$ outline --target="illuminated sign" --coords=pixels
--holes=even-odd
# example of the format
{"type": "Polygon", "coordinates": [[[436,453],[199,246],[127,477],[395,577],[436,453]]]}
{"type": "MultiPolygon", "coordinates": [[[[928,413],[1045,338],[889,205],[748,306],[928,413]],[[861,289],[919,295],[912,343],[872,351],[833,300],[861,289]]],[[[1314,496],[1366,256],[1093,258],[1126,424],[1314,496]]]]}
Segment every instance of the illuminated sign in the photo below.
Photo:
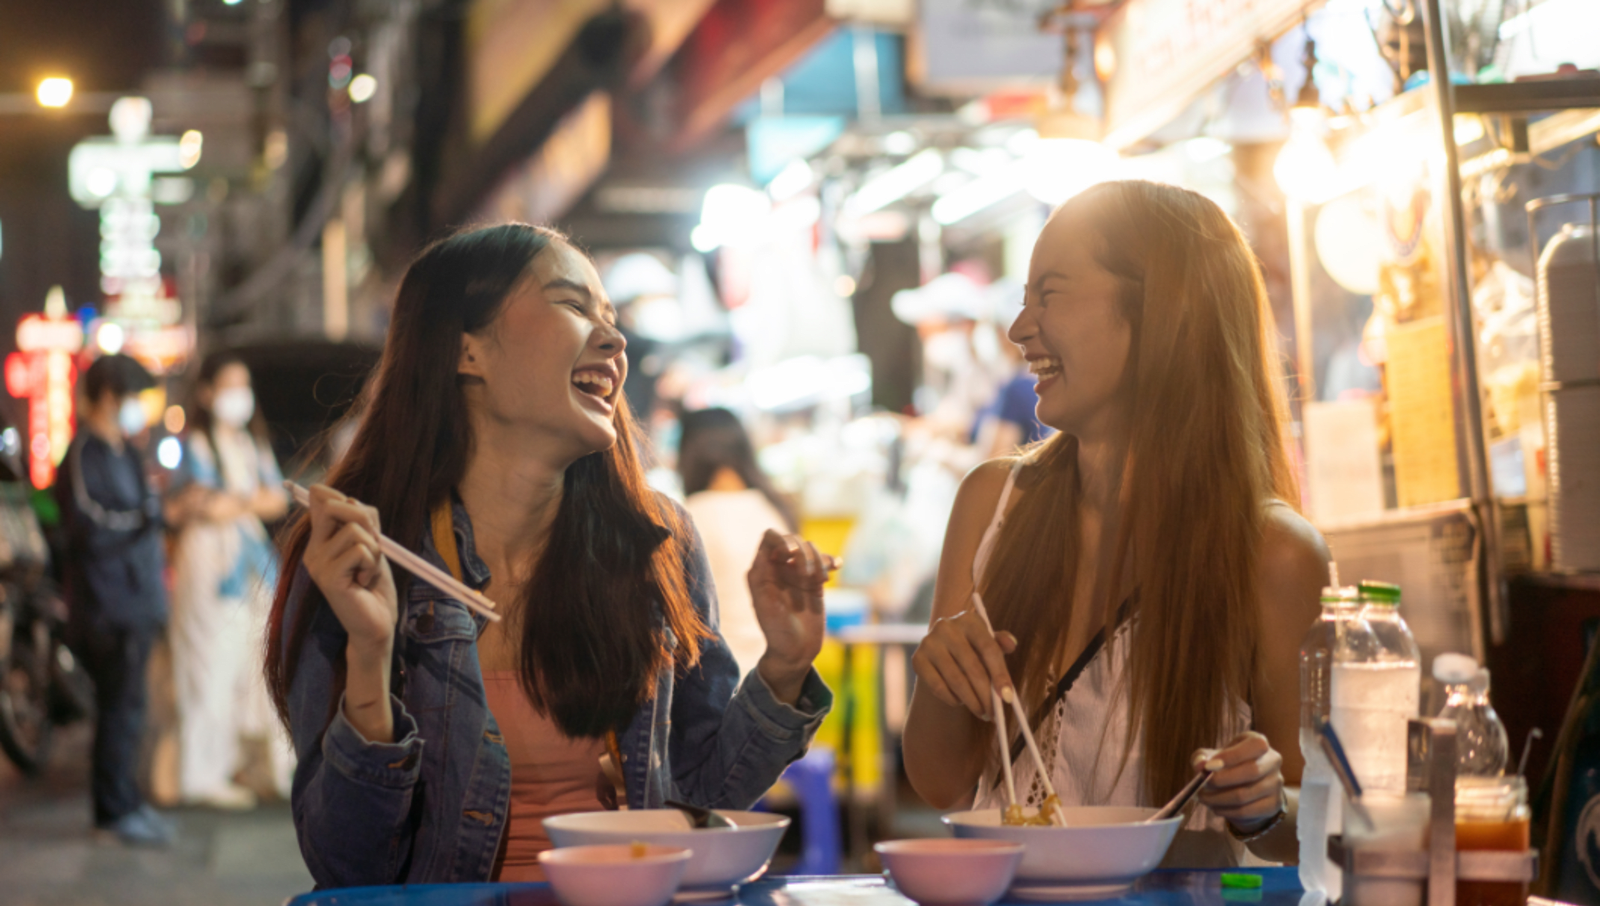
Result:
{"type": "Polygon", "coordinates": [[[107,314],[146,318],[149,311],[161,325],[178,321],[178,305],[164,297],[160,271],[162,260],[154,242],[162,225],[150,198],[154,174],[182,172],[199,161],[203,138],[194,130],[181,137],[148,135],[153,110],[147,98],[123,97],[114,104],[109,119],[114,136],[89,138],[75,145],[69,156],[69,191],[80,206],[101,211],[100,271],[102,291],[108,298],[107,314]],[[139,313],[124,315],[120,308],[139,313]]]}
{"type": "Polygon", "coordinates": [[[35,487],[44,488],[53,482],[56,468],[70,445],[73,429],[73,390],[77,375],[73,355],[83,347],[83,334],[79,323],[68,316],[62,289],[58,286],[52,288],[47,297],[44,315],[26,315],[19,321],[16,338],[19,351],[8,355],[4,364],[5,387],[11,396],[28,401],[28,433],[27,454],[30,477],[35,487]]]}
{"type": "Polygon", "coordinates": [[[1204,90],[1244,61],[1250,59],[1262,42],[1274,40],[1304,18],[1311,0],[1129,0],[1096,32],[1095,67],[1106,80],[1106,143],[1118,149],[1131,145],[1163,126],[1179,114],[1204,90]]]}

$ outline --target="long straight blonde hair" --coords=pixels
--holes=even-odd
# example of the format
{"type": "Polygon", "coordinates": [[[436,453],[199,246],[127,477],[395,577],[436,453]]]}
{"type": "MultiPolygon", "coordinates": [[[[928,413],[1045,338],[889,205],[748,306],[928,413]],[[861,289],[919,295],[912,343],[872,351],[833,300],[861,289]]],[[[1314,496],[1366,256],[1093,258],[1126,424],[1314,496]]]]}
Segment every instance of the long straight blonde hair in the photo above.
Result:
{"type": "MultiPolygon", "coordinates": [[[[1161,802],[1177,791],[1193,771],[1188,758],[1196,748],[1219,745],[1232,700],[1248,700],[1258,628],[1256,568],[1267,503],[1273,496],[1296,506],[1299,497],[1286,448],[1287,409],[1274,321],[1256,260],[1239,228],[1213,202],[1189,190],[1141,181],[1121,181],[1090,188],[1056,212],[1081,224],[1098,263],[1121,280],[1120,307],[1132,327],[1130,440],[1123,472],[1110,573],[1095,584],[1107,597],[1134,588],[1127,619],[1135,619],[1126,675],[1131,727],[1143,731],[1142,785],[1148,799],[1161,802]]],[[[980,587],[997,628],[1011,630],[1020,645],[1010,659],[1037,726],[1051,707],[1051,677],[1076,611],[1098,602],[1075,601],[1080,489],[1076,438],[1060,435],[1029,451],[1019,482],[1027,491],[1007,518],[980,587]]],[[[1108,637],[1118,608],[1105,607],[1108,637]]]]}

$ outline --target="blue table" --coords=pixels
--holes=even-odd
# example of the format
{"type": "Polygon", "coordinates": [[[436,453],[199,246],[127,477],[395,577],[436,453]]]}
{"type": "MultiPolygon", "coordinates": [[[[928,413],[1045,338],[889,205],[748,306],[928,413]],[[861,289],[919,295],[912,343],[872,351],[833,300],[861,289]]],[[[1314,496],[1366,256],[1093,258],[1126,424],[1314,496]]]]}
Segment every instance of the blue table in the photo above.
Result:
{"type": "MultiPolygon", "coordinates": [[[[1099,902],[1135,906],[1299,906],[1302,893],[1295,868],[1265,868],[1240,872],[1261,875],[1263,886],[1256,889],[1222,888],[1219,871],[1158,871],[1144,878],[1129,894],[1099,902]]],[[[561,906],[546,884],[472,884],[394,886],[350,888],[309,893],[293,898],[285,906],[561,906]]],[[[742,886],[736,900],[723,901],[724,906],[871,906],[912,906],[880,876],[795,877],[778,876],[742,886]]]]}

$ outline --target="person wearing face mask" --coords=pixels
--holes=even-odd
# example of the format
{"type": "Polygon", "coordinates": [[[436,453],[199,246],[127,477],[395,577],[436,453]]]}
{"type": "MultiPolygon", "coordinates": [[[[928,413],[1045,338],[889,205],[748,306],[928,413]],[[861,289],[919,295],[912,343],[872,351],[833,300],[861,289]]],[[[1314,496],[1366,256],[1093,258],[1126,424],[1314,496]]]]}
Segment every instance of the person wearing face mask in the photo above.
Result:
{"type": "Polygon", "coordinates": [[[243,739],[263,738],[274,792],[287,797],[293,759],[286,738],[273,718],[260,676],[247,667],[259,646],[277,570],[275,553],[264,523],[281,518],[288,508],[280,471],[266,438],[264,423],[256,409],[249,370],[237,356],[224,352],[209,356],[201,363],[180,467],[168,495],[182,515],[174,555],[173,616],[170,632],[178,723],[178,794],[186,804],[228,809],[250,808],[257,802],[255,792],[232,779],[242,766],[243,739]]]}
{"type": "Polygon", "coordinates": [[[164,581],[163,516],[160,502],[148,485],[142,456],[130,440],[146,431],[146,415],[138,394],[154,385],[151,375],[127,355],[110,355],[95,361],[80,379],[79,429],[61,465],[55,488],[67,534],[65,573],[70,615],[66,638],[95,683],[96,716],[91,785],[95,826],[130,845],[166,846],[175,838],[172,825],[142,800],[136,776],[146,708],[146,669],[153,643],[168,619],[168,603],[164,581]]]}

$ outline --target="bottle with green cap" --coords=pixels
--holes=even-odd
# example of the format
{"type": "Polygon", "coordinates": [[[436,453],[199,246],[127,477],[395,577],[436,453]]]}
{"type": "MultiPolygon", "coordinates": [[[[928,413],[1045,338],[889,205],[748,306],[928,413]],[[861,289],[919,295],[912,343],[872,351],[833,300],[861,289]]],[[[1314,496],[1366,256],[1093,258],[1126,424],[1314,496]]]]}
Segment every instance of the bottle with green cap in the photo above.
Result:
{"type": "Polygon", "coordinates": [[[1418,687],[1420,691],[1420,651],[1413,635],[1400,613],[1401,589],[1395,584],[1364,579],[1357,587],[1361,606],[1361,618],[1368,622],[1383,650],[1391,653],[1400,660],[1415,662],[1419,669],[1418,687]]]}
{"type": "Polygon", "coordinates": [[[1388,583],[1364,581],[1358,585],[1359,611],[1346,625],[1335,650],[1330,700],[1330,718],[1362,788],[1404,793],[1407,762],[1407,721],[1419,715],[1422,665],[1418,645],[1399,613],[1400,587],[1388,583]]]}

